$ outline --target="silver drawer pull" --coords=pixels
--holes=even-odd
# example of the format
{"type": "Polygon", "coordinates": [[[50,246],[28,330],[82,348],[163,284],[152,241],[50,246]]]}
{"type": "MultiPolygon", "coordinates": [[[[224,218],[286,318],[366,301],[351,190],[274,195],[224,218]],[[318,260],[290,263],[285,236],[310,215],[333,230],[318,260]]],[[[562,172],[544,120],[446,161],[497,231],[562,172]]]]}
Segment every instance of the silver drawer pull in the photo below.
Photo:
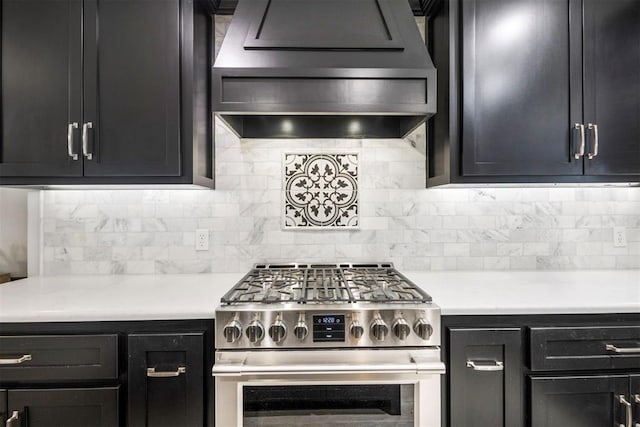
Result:
{"type": "Polygon", "coordinates": [[[83,154],[86,158],[87,160],[91,160],[93,159],[93,155],[94,154],[89,151],[89,144],[88,139],[89,141],[88,129],[93,129],[93,123],[91,122],[87,122],[83,124],[82,131],[82,142],[83,154]]]}
{"type": "Polygon", "coordinates": [[[78,160],[78,154],[74,152],[73,141],[73,139],[74,129],[78,129],[79,126],[77,122],[75,122],[68,124],[67,142],[68,146],[68,156],[72,158],[74,160],[78,160]]]}
{"type": "Polygon", "coordinates": [[[574,154],[574,158],[577,160],[584,156],[586,139],[585,136],[585,128],[584,124],[576,123],[573,128],[580,131],[580,144],[578,149],[574,154]]]}
{"type": "Polygon", "coordinates": [[[632,407],[631,403],[626,400],[624,395],[617,395],[616,398],[621,404],[625,406],[625,414],[626,422],[625,426],[628,427],[632,427],[632,407]]]}
{"type": "Polygon", "coordinates": [[[166,371],[156,372],[155,368],[147,368],[147,377],[158,378],[178,377],[179,375],[187,373],[186,372],[186,367],[182,366],[179,366],[176,371],[166,371]]]}
{"type": "Polygon", "coordinates": [[[617,353],[623,354],[636,353],[640,353],[640,347],[622,348],[616,347],[615,345],[607,344],[605,346],[606,351],[611,351],[617,353]]]}
{"type": "Polygon", "coordinates": [[[594,124],[590,123],[587,125],[588,129],[592,131],[593,139],[593,152],[589,152],[588,155],[588,159],[592,159],[598,155],[599,143],[598,132],[598,128],[597,124],[594,124]]]}
{"type": "Polygon", "coordinates": [[[26,354],[18,358],[8,358],[0,359],[0,365],[6,365],[21,364],[24,362],[33,360],[31,354],[26,354]]]}
{"type": "Polygon", "coordinates": [[[6,420],[6,427],[12,427],[14,423],[14,421],[18,421],[19,419],[19,411],[13,411],[11,417],[6,420]]]}
{"type": "Polygon", "coordinates": [[[483,364],[486,362],[480,363],[477,361],[468,360],[466,363],[466,367],[471,368],[476,371],[504,371],[504,366],[503,362],[497,361],[491,361],[491,364],[483,364]]]}

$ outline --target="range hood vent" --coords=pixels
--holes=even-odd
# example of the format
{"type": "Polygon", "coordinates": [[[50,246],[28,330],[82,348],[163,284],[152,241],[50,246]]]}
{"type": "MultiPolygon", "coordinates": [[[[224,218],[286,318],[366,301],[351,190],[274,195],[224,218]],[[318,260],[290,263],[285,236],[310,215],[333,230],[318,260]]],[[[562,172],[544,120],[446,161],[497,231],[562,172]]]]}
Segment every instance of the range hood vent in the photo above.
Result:
{"type": "Polygon", "coordinates": [[[400,0],[240,0],[213,69],[213,111],[241,138],[402,138],[436,112],[436,71],[420,35],[408,2],[400,0]]]}

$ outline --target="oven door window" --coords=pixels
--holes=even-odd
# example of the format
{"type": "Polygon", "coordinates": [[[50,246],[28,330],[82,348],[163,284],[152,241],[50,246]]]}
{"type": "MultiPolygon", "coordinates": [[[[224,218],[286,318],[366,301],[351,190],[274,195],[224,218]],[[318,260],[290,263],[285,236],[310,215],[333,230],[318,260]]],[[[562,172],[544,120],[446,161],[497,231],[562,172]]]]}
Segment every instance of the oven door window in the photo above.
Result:
{"type": "Polygon", "coordinates": [[[410,384],[389,384],[375,385],[368,384],[364,385],[320,385],[298,386],[243,386],[243,426],[282,426],[329,425],[370,426],[374,424],[378,426],[413,426],[414,414],[414,386],[410,384]]]}

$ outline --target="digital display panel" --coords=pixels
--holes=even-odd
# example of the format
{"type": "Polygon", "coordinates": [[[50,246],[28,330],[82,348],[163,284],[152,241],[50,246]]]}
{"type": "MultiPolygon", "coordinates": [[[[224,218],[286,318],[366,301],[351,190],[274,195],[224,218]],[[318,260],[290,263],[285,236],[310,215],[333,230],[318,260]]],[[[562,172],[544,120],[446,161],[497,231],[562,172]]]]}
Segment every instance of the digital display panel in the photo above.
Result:
{"type": "Polygon", "coordinates": [[[335,316],[314,316],[314,324],[329,325],[333,325],[344,324],[344,315],[337,316],[333,315],[335,316]]]}
{"type": "Polygon", "coordinates": [[[313,342],[345,342],[345,315],[313,315],[313,342]]]}

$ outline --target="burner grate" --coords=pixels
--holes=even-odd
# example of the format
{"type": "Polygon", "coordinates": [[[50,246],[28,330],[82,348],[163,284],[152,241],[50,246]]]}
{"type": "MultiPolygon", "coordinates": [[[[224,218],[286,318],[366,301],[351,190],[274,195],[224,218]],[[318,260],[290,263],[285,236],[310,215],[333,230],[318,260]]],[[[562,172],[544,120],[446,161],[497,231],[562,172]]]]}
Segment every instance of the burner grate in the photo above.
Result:
{"type": "Polygon", "coordinates": [[[221,300],[223,304],[246,304],[250,303],[267,304],[290,302],[303,304],[310,303],[352,303],[359,302],[382,303],[390,302],[397,303],[422,303],[431,302],[431,297],[395,269],[391,263],[383,264],[285,265],[257,265],[226,294],[221,300]]]}

